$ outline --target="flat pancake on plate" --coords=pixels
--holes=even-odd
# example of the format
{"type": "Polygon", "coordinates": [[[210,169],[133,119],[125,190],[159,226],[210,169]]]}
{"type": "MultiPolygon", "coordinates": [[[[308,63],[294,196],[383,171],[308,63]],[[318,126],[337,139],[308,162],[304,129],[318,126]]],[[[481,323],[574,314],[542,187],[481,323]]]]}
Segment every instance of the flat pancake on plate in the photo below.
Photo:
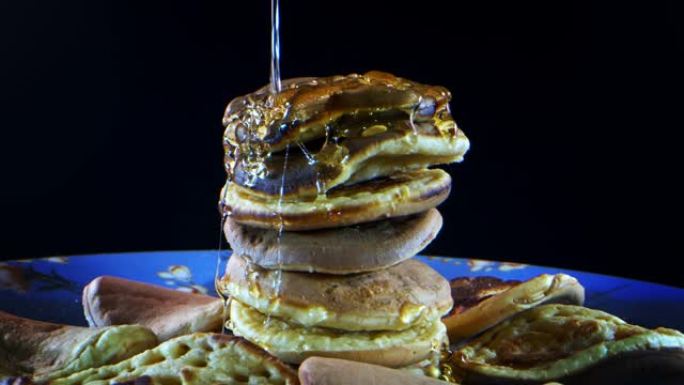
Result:
{"type": "Polygon", "coordinates": [[[140,325],[128,325],[97,328],[89,328],[43,322],[15,316],[0,311],[0,378],[4,376],[28,376],[37,381],[45,381],[56,377],[63,376],[82,370],[118,362],[155,346],[159,342],[152,331],[140,325]]]}
{"type": "Polygon", "coordinates": [[[206,295],[186,293],[150,284],[109,276],[102,276],[95,279],[83,288],[82,300],[85,317],[90,326],[99,327],[103,326],[129,324],[137,324],[149,327],[159,338],[161,342],[174,337],[195,332],[219,332],[222,326],[224,306],[220,299],[206,295]]]}
{"type": "Polygon", "coordinates": [[[629,324],[618,318],[604,312],[578,306],[553,304],[540,306],[519,314],[493,328],[454,352],[450,360],[463,385],[476,384],[533,384],[556,381],[566,385],[581,384],[681,384],[684,377],[684,334],[671,329],[659,328],[652,330],[629,324]]]}
{"type": "Polygon", "coordinates": [[[447,385],[447,382],[442,381],[420,375],[412,374],[402,370],[392,369],[380,366],[357,362],[332,358],[312,357],[305,360],[299,368],[299,377],[302,385],[359,385],[363,384],[382,385],[447,385]]]}
{"type": "Polygon", "coordinates": [[[169,340],[152,349],[148,350],[117,364],[84,371],[50,381],[44,385],[79,385],[88,383],[105,384],[158,385],[181,384],[187,385],[212,384],[237,384],[292,385],[298,384],[297,374],[294,370],[259,348],[241,338],[219,334],[203,333],[194,333],[169,340]]]}
{"type": "Polygon", "coordinates": [[[467,279],[459,279],[452,281],[452,294],[454,294],[454,307],[458,311],[447,316],[442,320],[446,324],[451,344],[472,337],[521,312],[542,304],[553,303],[560,303],[581,305],[584,301],[584,289],[575,278],[565,274],[558,274],[554,275],[544,274],[524,282],[518,283],[514,281],[500,282],[497,278],[487,277],[467,279]]]}

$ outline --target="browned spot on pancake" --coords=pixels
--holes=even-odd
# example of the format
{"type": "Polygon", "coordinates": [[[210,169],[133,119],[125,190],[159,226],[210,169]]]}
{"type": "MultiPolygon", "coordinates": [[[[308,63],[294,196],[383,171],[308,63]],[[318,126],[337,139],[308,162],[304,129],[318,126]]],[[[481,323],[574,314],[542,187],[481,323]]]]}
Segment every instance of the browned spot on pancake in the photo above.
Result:
{"type": "Polygon", "coordinates": [[[521,283],[516,280],[509,280],[505,281],[495,277],[484,276],[486,277],[463,277],[454,279],[450,281],[451,293],[454,305],[451,311],[444,317],[450,317],[462,313],[487,299],[504,292],[521,283]]]}

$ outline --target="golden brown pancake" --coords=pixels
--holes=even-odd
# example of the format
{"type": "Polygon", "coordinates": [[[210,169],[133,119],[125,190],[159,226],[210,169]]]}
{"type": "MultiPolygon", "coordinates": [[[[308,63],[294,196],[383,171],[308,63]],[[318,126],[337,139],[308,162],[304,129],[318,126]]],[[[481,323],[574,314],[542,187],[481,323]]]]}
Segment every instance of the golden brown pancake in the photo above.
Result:
{"type": "Polygon", "coordinates": [[[296,371],[252,344],[240,338],[218,334],[194,333],[172,339],[117,364],[87,370],[53,380],[43,385],[79,385],[89,383],[105,384],[156,385],[182,384],[187,385],[226,384],[297,385],[298,381],[296,371]]]}
{"type": "Polygon", "coordinates": [[[325,126],[344,116],[362,113],[375,113],[416,110],[417,120],[430,120],[436,115],[442,114],[442,118],[447,118],[450,93],[443,87],[425,85],[374,70],[361,75],[357,74],[314,78],[297,78],[283,81],[281,92],[273,96],[266,85],[254,93],[239,97],[230,102],[225,111],[223,122],[226,127],[226,139],[232,146],[237,146],[250,140],[264,143],[271,152],[284,148],[287,143],[304,142],[325,136],[325,126]]]}
{"type": "Polygon", "coordinates": [[[429,358],[433,348],[437,350],[446,337],[446,330],[439,319],[429,323],[418,324],[402,331],[362,331],[352,332],[320,327],[304,327],[288,323],[276,317],[268,317],[254,309],[233,299],[230,306],[231,314],[231,324],[233,333],[249,340],[286,362],[296,364],[311,356],[340,358],[397,368],[411,365],[429,358]]]}
{"type": "Polygon", "coordinates": [[[463,384],[535,384],[551,381],[557,381],[566,385],[619,384],[680,384],[684,376],[684,334],[674,330],[662,328],[651,330],[638,326],[628,324],[616,317],[601,311],[576,306],[555,304],[540,306],[517,315],[468,343],[453,354],[451,361],[463,384]]]}
{"type": "Polygon", "coordinates": [[[521,283],[510,282],[501,282],[497,283],[495,278],[485,278],[463,279],[455,282],[455,286],[461,287],[451,291],[457,293],[455,300],[456,307],[460,307],[457,313],[451,314],[443,319],[447,327],[449,338],[452,343],[472,337],[516,314],[542,304],[553,303],[560,303],[581,305],[584,300],[584,289],[575,278],[564,274],[549,275],[545,274],[521,283]]]}
{"type": "Polygon", "coordinates": [[[97,328],[89,328],[43,322],[15,316],[0,311],[0,378],[7,376],[30,376],[36,381],[43,381],[77,372],[89,368],[118,362],[153,347],[158,343],[157,338],[149,329],[138,325],[128,325],[97,328]]]}
{"type": "MultiPolygon", "coordinates": [[[[302,144],[285,152],[272,154],[259,160],[258,167],[253,163],[235,161],[231,172],[235,183],[251,189],[260,194],[270,196],[280,196],[281,187],[284,196],[289,199],[310,199],[325,193],[338,186],[358,183],[402,172],[427,168],[434,165],[445,164],[461,161],[470,144],[460,130],[453,139],[446,139],[439,136],[418,136],[406,123],[402,132],[387,131],[371,136],[348,140],[334,144],[326,144],[318,151],[316,161],[309,152],[313,150],[302,144]],[[326,159],[325,167],[322,159],[326,159]]],[[[387,127],[377,124],[372,127],[387,127]]]]}
{"type": "Polygon", "coordinates": [[[174,337],[195,332],[219,332],[222,326],[224,306],[220,299],[206,295],[187,293],[158,286],[115,277],[101,276],[90,282],[83,290],[82,300],[85,317],[91,327],[99,327],[112,325],[137,324],[149,327],[159,338],[161,342],[174,337]]]}
{"type": "Polygon", "coordinates": [[[442,217],[435,208],[418,214],[333,229],[279,233],[277,230],[264,229],[242,225],[230,218],[225,221],[224,232],[234,254],[243,256],[263,268],[270,269],[280,268],[287,271],[300,271],[333,274],[345,274],[374,271],[387,268],[416,255],[434,239],[442,226],[442,217]]]}
{"type": "Polygon", "coordinates": [[[362,75],[356,74],[323,78],[293,79],[284,83],[282,92],[274,96],[265,87],[252,94],[234,99],[228,106],[224,118],[225,131],[226,167],[231,181],[260,193],[273,196],[283,193],[290,199],[315,197],[343,184],[351,184],[393,174],[461,160],[469,145],[467,138],[457,128],[448,109],[450,94],[442,87],[423,85],[385,73],[373,71],[362,75]]]}
{"type": "Polygon", "coordinates": [[[380,385],[448,385],[448,383],[418,374],[409,373],[403,370],[392,369],[380,366],[332,358],[313,357],[305,360],[299,368],[298,375],[302,385],[359,385],[363,384],[380,385]]]}
{"type": "Polygon", "coordinates": [[[454,302],[452,309],[444,318],[456,316],[475,306],[486,299],[504,292],[513,287],[518,285],[521,281],[513,280],[504,280],[494,277],[488,277],[462,277],[453,279],[449,282],[451,289],[451,295],[454,302]]]}
{"type": "Polygon", "coordinates": [[[342,186],[311,200],[291,200],[257,194],[252,190],[229,182],[221,193],[223,212],[238,223],[249,226],[289,231],[311,230],[347,226],[389,218],[410,215],[425,211],[438,205],[446,199],[450,191],[451,178],[446,172],[436,169],[430,169],[395,174],[389,177],[349,186],[342,186]]]}
{"type": "Polygon", "coordinates": [[[373,272],[350,275],[334,275],[266,270],[247,263],[244,258],[234,255],[229,260],[225,276],[218,285],[218,289],[224,294],[255,308],[262,313],[281,318],[292,324],[298,324],[307,327],[324,327],[350,331],[403,330],[418,324],[437,321],[451,308],[452,301],[447,280],[423,262],[410,259],[386,269],[373,272]]]}

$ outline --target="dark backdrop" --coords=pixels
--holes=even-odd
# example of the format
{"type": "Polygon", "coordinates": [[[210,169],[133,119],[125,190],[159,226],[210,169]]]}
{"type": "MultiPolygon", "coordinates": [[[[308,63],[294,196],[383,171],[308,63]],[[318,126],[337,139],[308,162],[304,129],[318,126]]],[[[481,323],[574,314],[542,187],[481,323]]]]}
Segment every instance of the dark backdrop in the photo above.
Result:
{"type": "MultiPolygon", "coordinates": [[[[468,257],[493,258],[591,270],[683,285],[682,272],[675,267],[681,255],[682,146],[677,139],[681,126],[683,49],[682,7],[675,2],[652,2],[460,1],[283,1],[282,8],[282,70],[285,77],[339,74],[379,69],[423,82],[445,85],[453,92],[452,112],[473,143],[464,163],[448,167],[454,178],[453,194],[442,207],[445,227],[427,252],[468,257]]],[[[2,177],[0,183],[0,256],[4,258],[106,251],[215,248],[220,230],[216,202],[223,179],[220,119],[225,105],[233,96],[249,92],[268,82],[269,10],[268,1],[25,1],[3,2],[0,6],[0,136],[2,177]]]]}

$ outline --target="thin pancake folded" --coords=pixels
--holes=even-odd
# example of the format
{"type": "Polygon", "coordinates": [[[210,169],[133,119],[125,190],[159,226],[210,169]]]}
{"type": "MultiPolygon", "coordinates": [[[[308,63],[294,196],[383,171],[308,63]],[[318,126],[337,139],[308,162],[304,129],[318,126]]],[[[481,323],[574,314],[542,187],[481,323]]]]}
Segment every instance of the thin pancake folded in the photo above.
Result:
{"type": "Polygon", "coordinates": [[[447,327],[450,340],[454,342],[472,337],[521,312],[543,304],[558,303],[580,305],[584,303],[584,289],[575,278],[565,274],[559,274],[553,275],[543,274],[524,282],[496,282],[497,278],[485,277],[458,279],[451,282],[457,287],[451,291],[454,296],[454,312],[443,319],[447,327]]]}
{"type": "Polygon", "coordinates": [[[576,306],[555,304],[541,306],[522,313],[490,330],[468,343],[453,354],[450,360],[464,385],[477,384],[535,384],[550,381],[557,381],[566,385],[582,384],[586,385],[611,383],[618,384],[680,384],[684,374],[684,334],[674,330],[663,328],[651,330],[638,326],[628,324],[616,317],[601,311],[576,306]]]}
{"type": "Polygon", "coordinates": [[[297,364],[312,356],[340,358],[392,367],[404,367],[421,361],[429,357],[433,349],[438,349],[446,337],[445,327],[439,320],[429,323],[422,324],[400,331],[351,332],[317,327],[308,328],[290,324],[275,317],[269,317],[234,299],[230,302],[232,332],[249,340],[286,362],[297,364]]]}
{"type": "Polygon", "coordinates": [[[438,169],[426,169],[397,174],[382,179],[370,181],[350,186],[342,186],[311,200],[291,200],[274,197],[266,197],[234,183],[228,183],[222,192],[222,211],[240,224],[257,227],[289,231],[296,231],[348,226],[377,220],[414,214],[425,211],[438,205],[447,198],[451,187],[451,179],[448,173],[438,169]]]}
{"type": "Polygon", "coordinates": [[[90,326],[99,327],[103,326],[127,324],[137,324],[149,327],[159,338],[161,342],[174,337],[195,332],[216,332],[221,330],[224,306],[221,300],[210,296],[191,293],[186,293],[162,287],[116,277],[99,276],[83,288],[82,300],[85,317],[90,326]]]}
{"type": "Polygon", "coordinates": [[[226,273],[217,286],[222,293],[254,308],[264,314],[271,315],[305,327],[325,327],[349,331],[404,330],[413,326],[436,321],[451,308],[452,301],[447,280],[425,263],[411,259],[386,269],[373,272],[350,275],[335,275],[292,272],[283,272],[262,269],[257,266],[247,263],[245,259],[234,254],[229,260],[226,273]]]}
{"type": "Polygon", "coordinates": [[[241,255],[262,268],[334,274],[347,274],[374,271],[390,267],[416,255],[436,237],[442,225],[442,218],[437,209],[431,209],[422,213],[333,229],[327,229],[312,231],[284,232],[241,225],[231,218],[225,218],[224,233],[235,255],[241,255]]]}

